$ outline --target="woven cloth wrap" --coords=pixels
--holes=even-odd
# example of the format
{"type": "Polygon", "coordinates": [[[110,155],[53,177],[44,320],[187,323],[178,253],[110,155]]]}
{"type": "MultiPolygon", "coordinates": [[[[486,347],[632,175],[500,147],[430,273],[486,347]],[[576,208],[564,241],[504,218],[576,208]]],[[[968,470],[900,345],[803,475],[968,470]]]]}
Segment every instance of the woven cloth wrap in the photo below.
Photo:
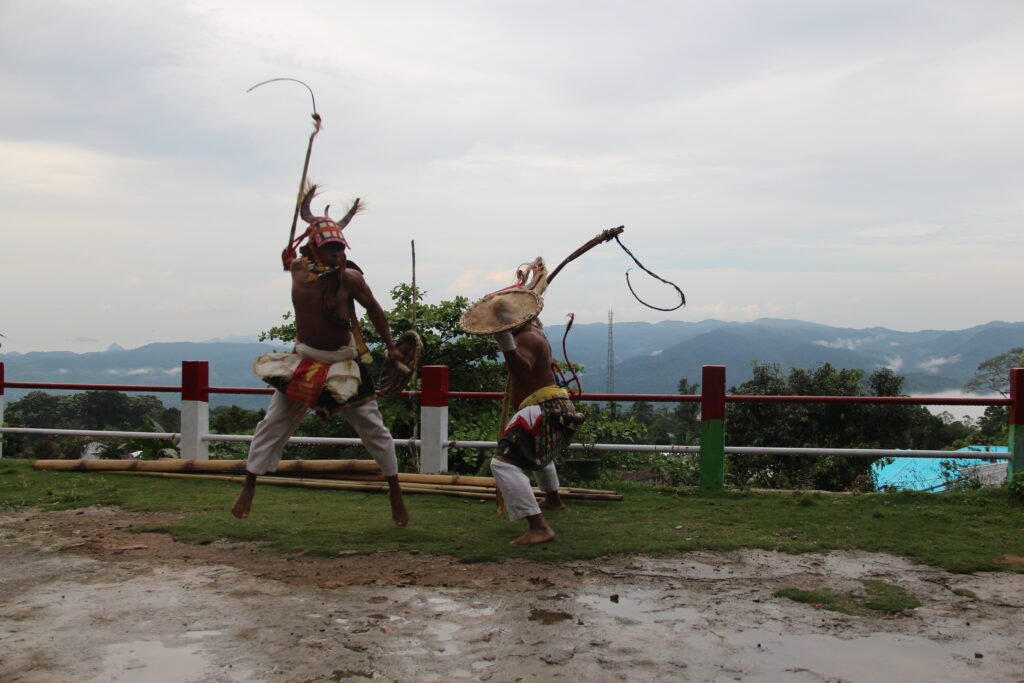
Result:
{"type": "Polygon", "coordinates": [[[519,411],[504,432],[498,444],[497,455],[523,469],[532,470],[541,469],[553,460],[564,458],[577,430],[584,420],[584,416],[578,412],[565,391],[559,390],[560,394],[541,399],[535,402],[524,401],[519,411]]]}
{"type": "MultiPolygon", "coordinates": [[[[258,356],[253,363],[254,373],[292,399],[303,403],[319,412],[326,410],[330,411],[345,404],[371,397],[375,394],[365,367],[353,360],[344,360],[328,364],[309,358],[305,358],[297,353],[269,353],[258,356]]],[[[309,353],[315,357],[319,353],[331,354],[336,352],[309,353]]]]}
{"type": "Polygon", "coordinates": [[[386,396],[394,396],[404,389],[417,370],[423,345],[420,337],[416,332],[411,330],[403,333],[395,342],[395,347],[402,355],[403,359],[401,363],[386,363],[381,373],[378,388],[379,393],[386,396]]]}

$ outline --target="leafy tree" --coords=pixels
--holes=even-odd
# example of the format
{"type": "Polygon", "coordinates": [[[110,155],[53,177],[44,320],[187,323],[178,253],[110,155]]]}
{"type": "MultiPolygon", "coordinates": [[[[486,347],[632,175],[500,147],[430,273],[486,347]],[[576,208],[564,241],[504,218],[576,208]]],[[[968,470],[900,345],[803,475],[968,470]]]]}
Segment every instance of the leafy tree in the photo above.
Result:
{"type": "MultiPolygon", "coordinates": [[[[134,457],[144,460],[151,460],[163,458],[179,458],[179,452],[173,441],[166,439],[152,439],[137,437],[132,437],[128,439],[105,443],[100,453],[104,459],[123,459],[134,457]]],[[[146,416],[147,424],[143,427],[131,431],[148,432],[168,432],[162,425],[151,417],[146,416]]]]}
{"type": "MultiPolygon", "coordinates": [[[[700,430],[700,404],[696,402],[676,403],[672,411],[673,417],[673,423],[677,431],[677,439],[672,443],[683,444],[695,444],[699,438],[700,430]]],[[[683,395],[697,395],[700,390],[700,383],[689,383],[686,378],[680,378],[678,385],[678,394],[683,395]]]]}
{"type": "MultiPolygon", "coordinates": [[[[125,431],[165,431],[161,428],[156,430],[153,425],[166,425],[168,432],[180,431],[180,410],[166,407],[154,395],[131,396],[119,392],[107,391],[94,391],[61,395],[53,395],[40,391],[33,391],[11,404],[5,417],[8,424],[29,427],[63,429],[125,431]]],[[[19,439],[8,439],[9,452],[20,457],[43,458],[79,458],[83,446],[92,439],[81,437],[19,436],[19,439]]]]}
{"type": "MultiPolygon", "coordinates": [[[[964,386],[965,392],[997,392],[1005,397],[1009,395],[1009,377],[1011,368],[1024,367],[1024,347],[1017,347],[981,362],[974,375],[964,386]]],[[[978,420],[977,426],[984,442],[991,443],[1005,443],[1008,437],[1008,409],[1002,406],[989,406],[978,420]]]]}
{"type": "Polygon", "coordinates": [[[652,406],[649,402],[643,400],[639,400],[633,402],[627,414],[642,424],[648,426],[652,424],[655,418],[654,410],[652,406]]]}
{"type": "MultiPolygon", "coordinates": [[[[960,423],[946,422],[919,406],[830,403],[739,403],[732,406],[727,417],[728,442],[733,445],[808,448],[903,448],[936,449],[949,447],[953,441],[966,436],[960,423]]],[[[837,369],[827,363],[810,370],[793,368],[785,375],[777,364],[755,364],[751,380],[732,390],[734,394],[832,396],[897,396],[902,389],[902,378],[888,369],[879,370],[867,377],[858,369],[837,369]]],[[[878,458],[795,456],[747,456],[729,459],[730,474],[739,485],[754,484],[763,486],[804,487],[839,490],[857,486],[870,476],[871,464],[878,458]]]]}
{"type": "MultiPolygon", "coordinates": [[[[265,414],[265,410],[248,410],[235,405],[212,408],[209,417],[210,432],[220,434],[252,434],[256,426],[265,414]]],[[[242,442],[212,442],[209,446],[210,457],[214,459],[240,459],[247,457],[248,443],[242,442]]]]}
{"type": "Polygon", "coordinates": [[[968,392],[997,392],[1004,396],[1009,396],[1009,377],[1011,368],[1024,367],[1024,347],[1016,347],[1004,353],[983,361],[978,367],[974,375],[964,386],[964,390],[968,392]]]}
{"type": "MultiPolygon", "coordinates": [[[[645,423],[647,427],[646,439],[648,443],[663,444],[695,445],[699,441],[700,425],[700,402],[679,402],[670,407],[653,409],[649,420],[645,423]]],[[[699,384],[689,382],[685,377],[678,381],[678,393],[682,395],[697,395],[699,391],[699,384]]]]}
{"type": "Polygon", "coordinates": [[[988,406],[981,417],[976,421],[980,440],[985,444],[1008,443],[1008,416],[1007,409],[1002,406],[988,406]]]}

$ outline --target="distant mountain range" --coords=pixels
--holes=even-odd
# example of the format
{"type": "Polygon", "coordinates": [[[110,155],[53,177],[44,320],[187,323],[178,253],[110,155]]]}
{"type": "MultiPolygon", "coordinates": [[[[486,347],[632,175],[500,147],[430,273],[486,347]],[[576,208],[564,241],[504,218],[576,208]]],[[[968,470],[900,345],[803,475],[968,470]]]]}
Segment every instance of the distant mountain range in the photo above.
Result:
{"type": "MultiPolygon", "coordinates": [[[[212,341],[199,343],[187,342],[155,343],[132,349],[123,349],[114,344],[105,351],[88,353],[58,352],[0,353],[0,361],[4,362],[7,381],[141,385],[181,385],[181,364],[183,360],[204,360],[209,362],[211,386],[238,387],[266,387],[264,383],[251,372],[254,357],[266,352],[288,350],[284,345],[212,341]]],[[[266,407],[268,397],[213,394],[210,405],[237,405],[248,408],[266,407]]],[[[178,405],[180,398],[174,394],[157,394],[167,405],[178,405]]],[[[8,390],[8,400],[16,400],[27,390],[8,390]]]]}
{"type": "MultiPolygon", "coordinates": [[[[698,322],[614,323],[614,389],[621,393],[675,393],[680,377],[699,384],[702,364],[726,365],[727,383],[731,388],[751,378],[751,362],[778,363],[785,369],[792,367],[810,368],[826,362],[840,368],[860,368],[869,373],[885,366],[904,376],[906,393],[930,393],[960,389],[983,361],[1024,343],[1024,323],[993,322],[964,330],[903,332],[880,328],[859,329],[841,328],[794,320],[764,319],[743,323],[709,320],[698,322]]],[[[0,354],[9,381],[150,385],[179,385],[182,360],[209,360],[212,386],[254,387],[265,386],[251,373],[252,360],[261,353],[283,349],[279,346],[241,341],[216,340],[207,342],[155,343],[131,350],[112,345],[107,351],[94,353],[44,352],[0,354]]],[[[606,387],[608,326],[603,323],[573,325],[566,344],[570,360],[586,367],[582,379],[585,391],[603,392],[606,387]]],[[[235,404],[251,408],[266,406],[266,397],[215,394],[211,398],[212,405],[235,404]]],[[[564,325],[545,328],[559,359],[564,325]]],[[[25,390],[8,390],[8,400],[17,400],[25,390]]],[[[177,404],[174,394],[159,394],[169,404],[177,404]]]]}
{"type": "MultiPolygon", "coordinates": [[[[826,362],[838,368],[860,368],[869,373],[886,366],[905,377],[904,388],[907,393],[927,393],[961,389],[982,361],[1024,344],[1024,323],[993,322],[964,330],[903,332],[879,327],[866,329],[841,328],[794,320],[764,319],[743,323],[708,320],[699,322],[615,323],[613,339],[614,359],[614,389],[620,393],[674,393],[683,377],[694,383],[701,382],[701,365],[726,365],[727,385],[731,388],[752,378],[752,362],[777,363],[785,370],[791,367],[810,368],[826,362]]],[[[573,325],[566,344],[570,360],[585,365],[584,390],[603,393],[607,377],[608,324],[573,325]]],[[[560,360],[564,325],[545,328],[560,360]]]]}

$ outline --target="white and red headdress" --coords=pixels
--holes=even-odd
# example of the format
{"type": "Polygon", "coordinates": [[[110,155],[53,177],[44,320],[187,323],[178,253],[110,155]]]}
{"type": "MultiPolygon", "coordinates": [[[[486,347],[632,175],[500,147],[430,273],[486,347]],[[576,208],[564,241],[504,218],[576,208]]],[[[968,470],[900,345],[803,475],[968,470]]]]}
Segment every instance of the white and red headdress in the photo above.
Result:
{"type": "Polygon", "coordinates": [[[290,245],[290,250],[293,254],[307,239],[313,256],[318,262],[322,261],[319,254],[319,248],[332,243],[342,244],[348,250],[350,246],[343,232],[355,214],[362,210],[363,206],[358,197],[344,216],[338,222],[329,216],[329,206],[325,207],[323,216],[315,216],[311,209],[311,203],[317,192],[318,186],[314,184],[307,187],[300,204],[299,213],[301,217],[308,225],[307,229],[295,238],[290,245]]]}

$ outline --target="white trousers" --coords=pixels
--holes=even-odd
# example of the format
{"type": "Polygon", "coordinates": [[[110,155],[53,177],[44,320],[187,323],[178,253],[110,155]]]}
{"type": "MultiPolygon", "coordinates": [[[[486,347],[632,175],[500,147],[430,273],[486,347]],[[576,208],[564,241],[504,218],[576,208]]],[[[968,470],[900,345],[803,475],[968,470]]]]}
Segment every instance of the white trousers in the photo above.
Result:
{"type": "MultiPolygon", "coordinates": [[[[289,399],[284,393],[275,390],[266,414],[256,427],[247,457],[247,472],[260,475],[276,470],[288,440],[309,411],[305,404],[289,399]]],[[[371,400],[359,405],[342,407],[339,411],[348,423],[354,428],[366,449],[378,464],[386,477],[396,475],[398,471],[396,452],[393,439],[389,431],[384,425],[376,400],[371,400]]]]}
{"type": "MultiPolygon", "coordinates": [[[[538,514],[541,512],[527,475],[523,469],[492,457],[491,464],[491,472],[502,495],[508,519],[514,521],[538,514]]],[[[546,493],[558,491],[559,483],[553,460],[542,469],[533,471],[539,488],[546,493]]]]}

